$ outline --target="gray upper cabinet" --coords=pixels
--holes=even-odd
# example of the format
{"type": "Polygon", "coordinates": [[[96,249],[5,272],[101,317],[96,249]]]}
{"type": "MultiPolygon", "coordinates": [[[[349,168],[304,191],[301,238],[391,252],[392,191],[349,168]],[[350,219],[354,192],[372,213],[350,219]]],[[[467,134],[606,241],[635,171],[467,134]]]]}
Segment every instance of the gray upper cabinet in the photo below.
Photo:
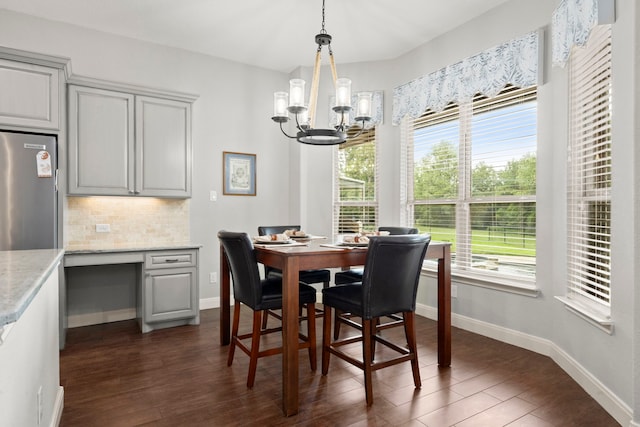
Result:
{"type": "Polygon", "coordinates": [[[69,195],[83,195],[144,196],[186,198],[191,196],[191,166],[192,158],[191,133],[191,103],[182,101],[101,88],[69,85],[69,195]]]}
{"type": "Polygon", "coordinates": [[[127,195],[134,194],[135,186],[134,96],[130,94],[78,86],[69,86],[69,185],[68,194],[117,195],[127,195]]]}
{"type": "Polygon", "coordinates": [[[191,165],[190,104],[178,101],[142,96],[136,96],[136,157],[138,164],[136,171],[136,190],[140,195],[172,197],[189,197],[191,193],[191,165]]]}
{"type": "Polygon", "coordinates": [[[55,130],[59,129],[59,69],[26,63],[0,59],[0,123],[13,126],[49,129],[55,130]]]}

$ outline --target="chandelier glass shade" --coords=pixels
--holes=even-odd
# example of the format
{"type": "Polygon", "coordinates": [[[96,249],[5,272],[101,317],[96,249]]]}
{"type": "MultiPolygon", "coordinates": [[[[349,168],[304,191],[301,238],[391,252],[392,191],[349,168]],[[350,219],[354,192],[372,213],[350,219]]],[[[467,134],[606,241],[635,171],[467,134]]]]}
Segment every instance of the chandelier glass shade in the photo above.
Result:
{"type": "MultiPolygon", "coordinates": [[[[325,5],[323,0],[322,7],[322,27],[320,33],[315,36],[317,47],[308,105],[305,101],[305,81],[301,79],[290,79],[289,92],[280,91],[274,93],[274,113],[272,120],[280,125],[281,132],[289,138],[295,139],[299,142],[314,145],[334,145],[344,143],[348,137],[347,133],[351,124],[351,114],[354,110],[352,106],[351,80],[347,78],[338,78],[331,43],[332,37],[325,31],[325,5]],[[336,115],[336,126],[327,128],[315,128],[315,119],[319,85],[321,62],[321,51],[324,46],[327,46],[335,89],[335,104],[332,108],[336,115]],[[282,125],[290,120],[290,115],[294,119],[297,131],[296,135],[288,135],[282,125]]],[[[361,92],[356,94],[354,122],[359,125],[359,131],[349,137],[358,137],[365,129],[366,123],[371,120],[372,112],[372,92],[361,92]]]]}

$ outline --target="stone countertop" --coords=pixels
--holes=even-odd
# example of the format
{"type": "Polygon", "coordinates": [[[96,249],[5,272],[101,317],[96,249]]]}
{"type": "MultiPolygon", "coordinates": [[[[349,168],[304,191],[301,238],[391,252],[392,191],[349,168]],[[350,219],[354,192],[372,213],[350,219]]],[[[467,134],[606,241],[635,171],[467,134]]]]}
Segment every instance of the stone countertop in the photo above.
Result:
{"type": "Polygon", "coordinates": [[[65,248],[65,253],[70,255],[77,254],[97,254],[102,253],[125,252],[131,252],[150,251],[163,250],[194,249],[201,248],[202,244],[184,244],[168,245],[170,244],[153,246],[148,245],[138,245],[126,244],[121,246],[97,247],[90,247],[82,246],[84,247],[69,246],[65,248]]]}
{"type": "Polygon", "coordinates": [[[64,254],[64,249],[38,249],[34,250],[0,251],[0,327],[18,320],[34,298],[46,280],[56,269],[64,254]]]}

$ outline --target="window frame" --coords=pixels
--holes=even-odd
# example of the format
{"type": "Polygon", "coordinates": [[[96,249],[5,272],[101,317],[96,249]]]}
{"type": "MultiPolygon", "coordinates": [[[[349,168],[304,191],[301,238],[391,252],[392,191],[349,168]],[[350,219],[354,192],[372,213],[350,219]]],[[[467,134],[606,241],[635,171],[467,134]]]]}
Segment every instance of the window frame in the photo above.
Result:
{"type": "MultiPolygon", "coordinates": [[[[403,194],[404,213],[408,224],[415,225],[415,206],[446,203],[455,207],[456,217],[456,253],[461,246],[466,247],[466,258],[471,258],[471,234],[472,228],[469,211],[473,205],[492,203],[536,203],[536,194],[527,196],[519,195],[486,197],[482,195],[471,195],[472,166],[470,153],[473,144],[466,130],[470,130],[474,114],[473,105],[481,105],[476,114],[483,113],[482,104],[495,102],[485,97],[476,97],[474,102],[458,105],[451,104],[440,113],[433,113],[433,122],[442,123],[455,120],[459,120],[458,153],[458,187],[456,196],[451,198],[424,200],[414,198],[414,140],[415,124],[425,116],[414,120],[407,118],[403,119],[401,134],[403,163],[401,171],[403,181],[406,185],[406,194],[403,194]],[[459,232],[462,223],[465,231],[459,232]],[[460,235],[468,241],[460,241],[460,235]]],[[[481,271],[472,267],[469,262],[466,267],[452,265],[452,275],[458,282],[531,296],[537,296],[540,292],[536,285],[535,275],[529,277],[501,272],[499,274],[481,271]]],[[[510,91],[522,92],[528,96],[527,102],[533,100],[537,103],[538,99],[536,85],[525,89],[507,88],[506,93],[510,91]]],[[[428,275],[435,274],[435,263],[426,261],[422,270],[428,275]]],[[[536,126],[536,142],[537,140],[537,124],[536,126]]]]}
{"type": "Polygon", "coordinates": [[[359,136],[352,136],[359,131],[359,128],[351,129],[349,133],[350,137],[345,143],[335,146],[333,152],[333,199],[332,230],[334,236],[338,236],[358,232],[355,229],[350,232],[344,232],[345,229],[341,227],[342,222],[340,218],[340,212],[342,207],[360,207],[372,209],[373,215],[373,219],[371,228],[377,229],[379,218],[379,204],[378,200],[379,190],[379,141],[377,137],[377,128],[374,126],[369,129],[365,129],[359,136]],[[354,201],[356,200],[341,200],[340,173],[340,150],[367,143],[373,143],[374,154],[375,158],[374,165],[374,197],[370,200],[354,201]]]}
{"type": "Polygon", "coordinates": [[[611,316],[611,249],[613,245],[611,238],[611,217],[612,159],[613,144],[612,131],[613,112],[612,73],[612,38],[611,25],[601,25],[593,28],[590,37],[585,46],[574,50],[570,56],[568,70],[569,116],[567,149],[567,247],[566,288],[564,296],[556,296],[568,309],[609,334],[613,333],[613,322],[611,316]],[[595,205],[606,208],[596,209],[594,217],[592,209],[595,205]],[[608,216],[603,222],[602,215],[608,216]],[[586,204],[590,209],[584,210],[586,204]]]}

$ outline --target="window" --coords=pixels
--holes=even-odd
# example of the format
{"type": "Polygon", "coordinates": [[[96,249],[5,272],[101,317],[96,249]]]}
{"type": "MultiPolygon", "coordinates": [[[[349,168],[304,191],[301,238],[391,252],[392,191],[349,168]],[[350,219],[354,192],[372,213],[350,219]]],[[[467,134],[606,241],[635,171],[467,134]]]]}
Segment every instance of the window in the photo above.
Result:
{"type": "Polygon", "coordinates": [[[361,231],[374,231],[377,227],[378,208],[377,201],[377,174],[376,147],[375,128],[363,132],[360,136],[353,138],[338,146],[334,152],[334,174],[335,178],[334,193],[334,218],[333,223],[334,235],[346,233],[355,233],[361,231]]]}
{"type": "Polygon", "coordinates": [[[520,88],[508,86],[493,99],[479,94],[471,102],[463,105],[451,104],[441,112],[428,111],[413,121],[405,120],[404,139],[406,144],[407,208],[410,223],[424,232],[430,233],[433,240],[452,242],[454,271],[460,272],[519,277],[533,279],[535,275],[536,180],[537,112],[536,87],[520,88]]]}
{"type": "Polygon", "coordinates": [[[592,307],[610,309],[610,241],[611,219],[611,107],[612,103],[611,84],[611,30],[609,24],[593,28],[589,41],[584,48],[576,48],[572,53],[569,64],[570,97],[569,101],[570,119],[567,191],[568,213],[568,296],[592,307]]]}

